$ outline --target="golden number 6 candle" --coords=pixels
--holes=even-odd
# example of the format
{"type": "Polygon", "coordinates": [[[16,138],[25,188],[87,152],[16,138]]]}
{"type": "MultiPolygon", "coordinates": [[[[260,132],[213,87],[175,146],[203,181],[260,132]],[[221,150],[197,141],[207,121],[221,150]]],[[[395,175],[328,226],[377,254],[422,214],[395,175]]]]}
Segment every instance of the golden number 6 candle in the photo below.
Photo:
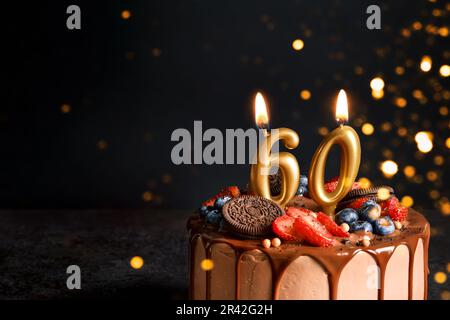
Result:
{"type": "MultiPolygon", "coordinates": [[[[258,148],[256,164],[252,164],[250,175],[250,189],[257,194],[273,201],[284,207],[287,203],[295,194],[298,188],[300,176],[300,171],[297,160],[292,154],[287,152],[271,153],[271,150],[275,143],[282,141],[285,147],[289,149],[297,148],[299,141],[299,136],[293,130],[286,128],[273,129],[270,134],[264,129],[264,137],[258,148]],[[271,167],[277,167],[281,172],[281,191],[279,195],[271,195],[270,188],[269,175],[271,167]]],[[[257,125],[261,128],[266,128],[268,124],[268,118],[264,100],[261,94],[258,93],[255,102],[255,116],[257,125]]]]}
{"type": "Polygon", "coordinates": [[[334,130],[326,136],[317,149],[312,160],[309,175],[309,192],[311,196],[317,203],[321,205],[324,211],[331,216],[333,215],[338,202],[344,198],[351,189],[354,182],[357,176],[360,164],[361,150],[359,137],[353,128],[342,124],[348,119],[348,114],[347,99],[344,91],[341,90],[338,97],[336,112],[336,118],[340,125],[334,130]],[[324,188],[324,180],[326,163],[331,147],[336,144],[339,146],[341,151],[339,181],[335,190],[329,193],[324,188]]]}

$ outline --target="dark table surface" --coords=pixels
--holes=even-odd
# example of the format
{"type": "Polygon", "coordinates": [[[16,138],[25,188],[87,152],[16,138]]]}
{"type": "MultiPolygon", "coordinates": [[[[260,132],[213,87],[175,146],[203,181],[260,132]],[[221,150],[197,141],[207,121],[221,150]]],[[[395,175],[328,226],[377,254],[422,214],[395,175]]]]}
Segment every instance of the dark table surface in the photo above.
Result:
{"type": "MultiPolygon", "coordinates": [[[[76,211],[66,210],[48,211],[44,210],[33,211],[1,210],[0,215],[0,299],[51,299],[56,298],[89,299],[108,298],[179,299],[187,298],[188,286],[187,257],[187,248],[185,226],[189,211],[135,210],[90,210],[76,211]],[[68,290],[66,284],[67,276],[66,270],[69,265],[78,265],[81,269],[81,290],[68,290]],[[129,262],[132,256],[142,256],[145,262],[143,268],[136,270],[131,268],[129,262]]],[[[438,285],[434,280],[434,274],[439,271],[447,273],[447,265],[450,261],[449,217],[445,217],[434,211],[424,212],[432,226],[432,236],[430,246],[430,254],[429,299],[441,299],[442,292],[450,290],[450,280],[438,285]]]]}

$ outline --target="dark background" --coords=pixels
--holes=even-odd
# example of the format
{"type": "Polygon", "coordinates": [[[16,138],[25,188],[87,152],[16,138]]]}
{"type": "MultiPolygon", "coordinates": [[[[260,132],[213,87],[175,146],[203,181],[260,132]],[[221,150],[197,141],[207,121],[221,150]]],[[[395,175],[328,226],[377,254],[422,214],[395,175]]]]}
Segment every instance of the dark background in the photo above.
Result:
{"type": "MultiPolygon", "coordinates": [[[[248,128],[254,126],[251,100],[256,90],[262,90],[270,104],[271,127],[290,127],[300,134],[301,144],[293,153],[297,156],[302,173],[306,174],[312,154],[322,138],[318,131],[320,127],[332,128],[334,124],[334,100],[340,88],[345,88],[349,97],[351,124],[360,134],[362,142],[362,163],[360,174],[373,182],[392,184],[400,196],[411,195],[417,208],[441,208],[448,200],[448,148],[444,145],[448,134],[448,115],[439,114],[439,108],[449,104],[448,78],[439,77],[439,65],[449,63],[448,37],[441,36],[426,26],[444,27],[448,25],[449,6],[444,1],[376,1],[382,8],[382,31],[366,29],[366,8],[373,1],[165,1],[57,1],[35,4],[19,3],[6,11],[3,30],[6,57],[2,74],[4,95],[0,115],[0,142],[2,153],[0,176],[0,199],[2,208],[195,208],[203,200],[227,185],[246,185],[249,167],[242,165],[206,165],[174,166],[170,159],[172,131],[177,128],[193,129],[193,120],[202,120],[204,128],[248,128]],[[425,155],[417,151],[414,136],[419,130],[428,130],[434,133],[434,149],[425,155]],[[71,4],[79,4],[82,14],[82,30],[66,29],[66,7],[71,4]],[[386,181],[379,169],[380,162],[391,158],[399,164],[399,173],[390,181],[386,181]],[[384,97],[380,100],[372,99],[369,83],[374,76],[381,76],[386,84],[384,97]],[[426,53],[433,58],[433,68],[428,74],[419,70],[420,59],[426,53]],[[363,122],[371,122],[376,129],[372,136],[362,135],[360,128],[363,122]],[[418,178],[407,179],[403,173],[405,165],[414,165],[418,178]],[[303,39],[305,46],[301,51],[292,50],[291,43],[297,38],[303,39]],[[405,109],[395,107],[394,99],[400,96],[409,101],[405,109]],[[421,89],[426,97],[420,102],[411,95],[414,89],[421,89]],[[298,94],[305,89],[311,91],[311,100],[302,100],[298,94]],[[439,176],[434,182],[427,179],[428,171],[433,171],[439,176]],[[444,156],[444,164],[436,165],[433,158],[437,155],[444,156]],[[407,135],[401,138],[397,133],[399,127],[407,128],[407,135]],[[383,132],[380,126],[388,121],[393,129],[383,132]],[[424,26],[421,30],[413,30],[412,25],[417,20],[424,26]],[[397,66],[405,67],[404,76],[394,73],[397,66]],[[121,18],[122,10],[130,10],[130,19],[121,18]],[[65,104],[70,107],[70,112],[62,112],[65,104]],[[430,190],[438,191],[430,198],[430,190]]],[[[337,172],[337,156],[330,160],[331,169],[337,172]]]]}

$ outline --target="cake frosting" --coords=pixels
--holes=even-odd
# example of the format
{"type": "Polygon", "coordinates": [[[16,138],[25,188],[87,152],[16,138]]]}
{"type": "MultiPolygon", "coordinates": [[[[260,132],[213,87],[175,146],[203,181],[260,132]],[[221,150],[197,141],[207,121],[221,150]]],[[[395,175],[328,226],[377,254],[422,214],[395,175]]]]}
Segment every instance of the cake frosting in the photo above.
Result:
{"type": "MultiPolygon", "coordinates": [[[[259,239],[246,239],[205,222],[199,215],[193,215],[188,221],[187,227],[189,232],[190,299],[212,299],[261,300],[270,299],[280,300],[299,299],[343,300],[348,299],[381,300],[400,299],[421,300],[427,298],[428,251],[430,229],[427,220],[419,213],[409,207],[407,218],[400,229],[387,236],[370,235],[370,246],[362,246],[360,241],[362,236],[357,233],[353,234],[347,239],[337,239],[336,245],[329,247],[319,247],[297,242],[285,241],[278,247],[264,248],[259,239]],[[200,266],[203,259],[211,259],[214,263],[214,269],[205,272],[200,266]]],[[[307,197],[297,196],[287,205],[293,207],[302,207],[317,211],[321,211],[316,203],[307,197]]]]}

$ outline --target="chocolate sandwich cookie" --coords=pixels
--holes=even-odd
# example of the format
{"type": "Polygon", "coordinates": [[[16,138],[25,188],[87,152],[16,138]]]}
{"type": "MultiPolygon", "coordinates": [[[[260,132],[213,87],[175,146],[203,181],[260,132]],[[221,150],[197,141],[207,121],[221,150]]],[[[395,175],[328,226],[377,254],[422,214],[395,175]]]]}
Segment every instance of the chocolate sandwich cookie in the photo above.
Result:
{"type": "Polygon", "coordinates": [[[277,217],[281,216],[285,213],[280,206],[274,202],[265,198],[258,196],[253,196],[245,195],[232,199],[226,203],[223,208],[223,217],[227,228],[234,233],[247,238],[258,238],[271,232],[271,227],[272,223],[277,217]]]}
{"type": "Polygon", "coordinates": [[[346,196],[338,205],[338,209],[345,208],[349,204],[354,201],[361,198],[367,198],[367,200],[372,200],[378,202],[380,202],[387,199],[386,198],[380,199],[378,194],[381,189],[386,189],[389,194],[388,198],[394,196],[394,189],[389,186],[375,186],[371,187],[362,189],[355,189],[350,191],[346,196]]]}

